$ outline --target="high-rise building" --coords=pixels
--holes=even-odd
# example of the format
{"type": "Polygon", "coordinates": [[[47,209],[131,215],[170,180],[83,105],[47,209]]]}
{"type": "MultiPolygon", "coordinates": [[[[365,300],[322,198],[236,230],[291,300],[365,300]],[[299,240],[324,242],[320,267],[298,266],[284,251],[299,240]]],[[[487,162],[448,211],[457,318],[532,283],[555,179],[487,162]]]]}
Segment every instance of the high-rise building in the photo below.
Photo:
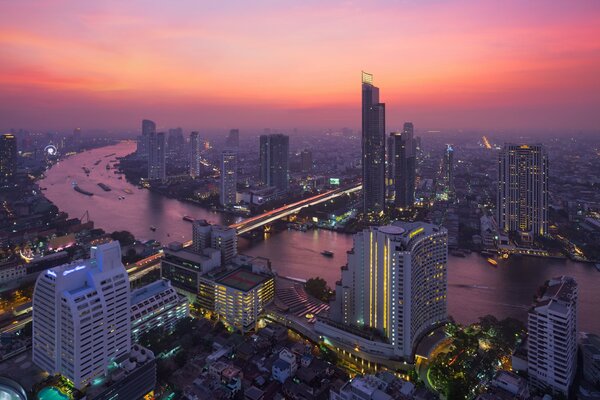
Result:
{"type": "Polygon", "coordinates": [[[313,168],[313,156],[311,151],[307,149],[303,150],[300,155],[301,157],[301,168],[302,172],[311,172],[313,168]]]}
{"type": "Polygon", "coordinates": [[[379,102],[379,88],[373,85],[373,75],[363,72],[362,75],[362,165],[363,187],[363,211],[365,214],[370,213],[378,213],[384,210],[385,202],[385,104],[379,102]]]}
{"type": "Polygon", "coordinates": [[[289,137],[281,134],[260,135],[260,178],[263,183],[268,186],[273,186],[282,191],[287,191],[289,186],[289,137]]]}
{"type": "Polygon", "coordinates": [[[445,191],[449,198],[453,198],[455,189],[454,184],[454,149],[452,145],[448,144],[445,151],[444,156],[444,162],[443,164],[445,191]]]}
{"type": "Polygon", "coordinates": [[[542,145],[512,144],[505,144],[499,156],[499,170],[497,208],[498,224],[500,231],[507,234],[512,233],[517,234],[523,241],[530,242],[537,237],[547,235],[548,229],[548,159],[546,151],[542,145]]]}
{"type": "Polygon", "coordinates": [[[567,396],[575,375],[577,367],[577,301],[578,295],[577,284],[572,277],[562,276],[548,280],[540,290],[528,314],[528,373],[531,385],[538,389],[549,389],[567,396]]]}
{"type": "Polygon", "coordinates": [[[165,135],[162,131],[158,133],[154,132],[150,132],[148,139],[148,180],[165,180],[166,176],[166,144],[165,135]]]}
{"type": "Polygon", "coordinates": [[[169,129],[169,134],[167,140],[167,148],[168,158],[171,160],[178,160],[183,159],[183,155],[185,154],[185,140],[183,134],[183,129],[179,127],[177,128],[169,129]]]}
{"type": "Polygon", "coordinates": [[[200,170],[201,166],[200,161],[200,143],[199,132],[195,131],[191,132],[189,141],[190,149],[190,176],[193,178],[200,176],[200,170]]]}
{"type": "Polygon", "coordinates": [[[585,380],[592,385],[600,386],[600,336],[591,333],[579,332],[579,347],[582,355],[583,363],[583,376],[585,380]]]}
{"type": "Polygon", "coordinates": [[[15,177],[17,168],[17,141],[15,135],[11,133],[0,135],[0,185],[6,185],[13,181],[15,177]]]}
{"type": "Polygon", "coordinates": [[[403,208],[413,207],[415,199],[416,161],[415,141],[413,135],[413,124],[409,122],[404,124],[404,128],[402,132],[392,132],[390,135],[390,146],[391,166],[390,164],[391,179],[393,183],[394,203],[396,207],[403,208]]]}
{"type": "Polygon", "coordinates": [[[235,229],[227,226],[213,225],[209,224],[206,220],[197,220],[193,222],[192,231],[192,247],[193,251],[199,254],[203,253],[208,248],[220,250],[222,264],[228,264],[237,254],[237,233],[235,229]]]}
{"type": "Polygon", "coordinates": [[[220,195],[220,202],[222,206],[227,207],[232,206],[236,204],[237,184],[237,151],[226,150],[222,152],[221,159],[220,195]]]}
{"type": "Polygon", "coordinates": [[[51,374],[61,374],[73,382],[75,388],[82,388],[98,376],[107,375],[110,362],[130,352],[131,347],[130,292],[128,275],[121,261],[121,248],[117,241],[91,247],[91,259],[52,268],[40,274],[36,282],[33,298],[33,362],[41,368],[51,374]]]}
{"type": "MultiPolygon", "coordinates": [[[[341,280],[336,285],[336,297],[330,308],[330,318],[341,326],[371,327],[387,339],[388,346],[381,346],[378,351],[387,351],[386,357],[396,356],[408,359],[413,355],[416,341],[447,318],[447,247],[448,235],[446,229],[431,224],[396,222],[391,225],[366,229],[354,235],[354,248],[348,254],[348,265],[343,267],[341,280]]],[[[333,341],[345,335],[339,328],[333,333],[328,325],[317,321],[316,330],[333,341]]],[[[367,351],[370,345],[361,346],[361,351],[367,351]]],[[[348,341],[352,343],[352,336],[348,333],[348,341]]]]}
{"type": "Polygon", "coordinates": [[[226,149],[231,150],[237,150],[239,147],[239,129],[231,129],[226,139],[226,149]]]}
{"type": "Polygon", "coordinates": [[[148,120],[142,120],[142,134],[138,141],[137,152],[139,157],[144,158],[148,158],[148,144],[149,138],[152,133],[156,134],[156,125],[154,121],[148,120]]]}

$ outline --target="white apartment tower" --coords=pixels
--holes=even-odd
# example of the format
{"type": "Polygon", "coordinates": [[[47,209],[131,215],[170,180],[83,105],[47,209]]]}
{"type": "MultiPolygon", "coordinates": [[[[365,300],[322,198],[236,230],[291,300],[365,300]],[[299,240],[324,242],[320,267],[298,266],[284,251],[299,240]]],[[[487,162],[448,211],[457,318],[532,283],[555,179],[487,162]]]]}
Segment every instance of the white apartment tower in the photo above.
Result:
{"type": "Polygon", "coordinates": [[[336,285],[336,298],[331,307],[330,315],[333,320],[344,325],[366,326],[377,329],[390,343],[395,356],[408,358],[412,355],[415,342],[423,334],[447,319],[447,230],[432,224],[395,222],[391,225],[366,229],[354,235],[354,247],[348,254],[348,265],[342,268],[342,279],[336,285]]]}
{"type": "Polygon", "coordinates": [[[563,276],[547,281],[540,291],[528,313],[528,373],[531,385],[536,388],[547,389],[567,395],[576,373],[577,365],[577,301],[578,293],[576,281],[570,277],[563,276]]]}
{"type": "Polygon", "coordinates": [[[91,248],[91,259],[83,261],[79,261],[50,269],[40,274],[36,282],[33,298],[33,362],[41,368],[51,374],[60,374],[71,380],[76,388],[82,388],[91,382],[95,377],[105,375],[111,362],[131,351],[130,289],[127,273],[121,261],[121,252],[119,243],[115,241],[91,248]]]}
{"type": "Polygon", "coordinates": [[[226,150],[222,152],[221,161],[221,170],[220,193],[220,202],[222,206],[227,207],[236,204],[237,180],[237,155],[236,151],[226,150]]]}
{"type": "Polygon", "coordinates": [[[190,149],[190,175],[193,179],[200,175],[200,143],[199,132],[195,131],[191,132],[189,141],[190,149]]]}
{"type": "Polygon", "coordinates": [[[166,176],[166,140],[164,132],[150,132],[148,138],[148,180],[165,180],[166,176]]]}
{"type": "Polygon", "coordinates": [[[547,235],[548,230],[548,159],[546,151],[542,145],[515,144],[505,144],[499,156],[499,177],[498,181],[497,218],[499,229],[505,233],[517,233],[524,241],[531,242],[535,237],[547,235]]]}

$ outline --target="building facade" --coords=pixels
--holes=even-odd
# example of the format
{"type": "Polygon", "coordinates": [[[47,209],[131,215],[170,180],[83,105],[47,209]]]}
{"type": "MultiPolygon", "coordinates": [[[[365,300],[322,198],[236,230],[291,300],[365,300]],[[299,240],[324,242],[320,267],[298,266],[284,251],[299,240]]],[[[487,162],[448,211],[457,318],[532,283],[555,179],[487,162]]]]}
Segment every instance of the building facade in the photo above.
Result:
{"type": "Polygon", "coordinates": [[[166,140],[164,132],[151,132],[148,136],[148,180],[165,180],[166,176],[166,140]]]}
{"type": "Polygon", "coordinates": [[[585,333],[581,332],[579,336],[579,344],[583,360],[583,376],[586,381],[597,387],[600,387],[600,336],[595,334],[585,333]]]}
{"type": "Polygon", "coordinates": [[[14,179],[16,175],[17,165],[17,141],[14,134],[4,134],[0,136],[0,187],[11,183],[14,179]]]}
{"type": "Polygon", "coordinates": [[[150,135],[156,133],[156,125],[154,121],[148,120],[142,120],[142,134],[138,141],[137,148],[137,152],[139,157],[144,159],[148,157],[148,143],[150,135]]]}
{"type": "Polygon", "coordinates": [[[190,150],[189,148],[190,162],[190,176],[193,178],[200,176],[200,170],[201,166],[200,161],[200,143],[199,132],[195,131],[190,134],[189,142],[190,150]]]}
{"type": "Polygon", "coordinates": [[[330,318],[338,324],[360,328],[366,327],[375,329],[390,347],[388,356],[395,356],[407,359],[413,355],[416,341],[424,334],[446,320],[447,316],[447,247],[448,235],[446,229],[431,224],[397,222],[391,225],[366,229],[354,235],[354,248],[348,254],[348,265],[342,268],[342,278],[336,285],[336,297],[330,308],[330,318]]]}
{"type": "Polygon", "coordinates": [[[166,333],[172,333],[178,322],[189,315],[189,303],[186,297],[178,294],[169,281],[165,279],[161,279],[135,290],[131,294],[131,318],[132,340],[136,343],[142,335],[159,327],[163,329],[166,333]]]}
{"type": "Polygon", "coordinates": [[[226,149],[231,150],[237,150],[239,147],[239,129],[231,129],[226,139],[226,149]]]}
{"type": "Polygon", "coordinates": [[[540,290],[528,314],[528,373],[531,385],[535,388],[561,393],[568,396],[569,390],[574,379],[577,367],[577,303],[578,293],[576,281],[570,277],[562,276],[548,281],[540,290]]]}
{"type": "Polygon", "coordinates": [[[260,147],[259,151],[260,159],[260,179],[265,186],[272,186],[282,191],[287,191],[289,187],[289,136],[281,134],[260,135],[260,147]]]}
{"type": "Polygon", "coordinates": [[[499,156],[499,169],[497,211],[497,220],[499,228],[502,232],[518,234],[521,239],[530,243],[534,238],[547,235],[548,231],[548,159],[546,151],[542,145],[514,144],[506,144],[499,156]]]}
{"type": "Polygon", "coordinates": [[[130,352],[131,348],[130,292],[128,275],[121,261],[121,251],[118,241],[92,247],[90,259],[52,268],[40,274],[36,282],[33,298],[33,362],[41,368],[51,374],[59,373],[72,381],[75,387],[82,388],[91,382],[95,377],[106,375],[110,362],[130,352]]]}
{"type": "Polygon", "coordinates": [[[237,186],[237,152],[229,150],[224,150],[221,155],[221,166],[220,189],[220,202],[223,207],[229,207],[236,204],[237,186]]]}
{"type": "Polygon", "coordinates": [[[379,102],[379,88],[373,85],[373,75],[363,72],[362,75],[362,167],[363,189],[363,211],[365,214],[372,213],[378,213],[384,210],[385,204],[385,104],[379,102]]]}
{"type": "Polygon", "coordinates": [[[415,145],[413,124],[409,122],[404,124],[404,128],[402,132],[392,132],[390,135],[390,145],[391,147],[389,152],[391,160],[390,173],[391,171],[391,179],[393,183],[394,204],[396,207],[405,209],[413,206],[415,201],[416,162],[416,149],[415,145]]]}

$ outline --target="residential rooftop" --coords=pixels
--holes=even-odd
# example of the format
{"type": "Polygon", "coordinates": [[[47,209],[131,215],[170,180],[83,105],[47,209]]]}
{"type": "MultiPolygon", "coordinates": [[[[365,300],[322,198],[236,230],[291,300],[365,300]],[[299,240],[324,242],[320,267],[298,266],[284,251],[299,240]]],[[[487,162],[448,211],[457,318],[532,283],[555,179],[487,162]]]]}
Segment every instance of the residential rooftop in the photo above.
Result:
{"type": "Polygon", "coordinates": [[[254,273],[242,268],[239,268],[216,281],[220,284],[239,290],[246,292],[250,290],[269,279],[268,277],[254,273]]]}

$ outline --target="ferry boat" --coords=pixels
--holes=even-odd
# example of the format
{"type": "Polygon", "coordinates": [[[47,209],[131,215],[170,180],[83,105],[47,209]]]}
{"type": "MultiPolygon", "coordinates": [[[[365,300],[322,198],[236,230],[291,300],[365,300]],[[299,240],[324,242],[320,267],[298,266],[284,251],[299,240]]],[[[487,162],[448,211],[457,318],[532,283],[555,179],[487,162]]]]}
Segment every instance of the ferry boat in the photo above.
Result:
{"type": "Polygon", "coordinates": [[[82,167],[83,171],[87,174],[91,173],[90,172],[90,169],[86,167],[82,167]]]}
{"type": "Polygon", "coordinates": [[[127,188],[125,190],[124,188],[124,192],[128,194],[133,194],[133,191],[131,189],[127,188]]]}
{"type": "Polygon", "coordinates": [[[495,259],[491,258],[488,258],[487,261],[489,263],[493,266],[497,266],[498,264],[498,263],[495,259]]]}
{"type": "Polygon", "coordinates": [[[107,192],[112,190],[109,186],[103,183],[98,183],[97,185],[105,191],[107,192]]]}
{"type": "Polygon", "coordinates": [[[151,231],[155,232],[157,228],[153,226],[151,226],[150,229],[151,231]]]}
{"type": "Polygon", "coordinates": [[[334,255],[334,253],[330,251],[326,250],[325,250],[321,252],[322,255],[328,257],[333,257],[334,255]]]}
{"type": "Polygon", "coordinates": [[[183,215],[183,220],[189,222],[194,222],[194,218],[190,216],[186,215],[184,217],[183,215]]]}

